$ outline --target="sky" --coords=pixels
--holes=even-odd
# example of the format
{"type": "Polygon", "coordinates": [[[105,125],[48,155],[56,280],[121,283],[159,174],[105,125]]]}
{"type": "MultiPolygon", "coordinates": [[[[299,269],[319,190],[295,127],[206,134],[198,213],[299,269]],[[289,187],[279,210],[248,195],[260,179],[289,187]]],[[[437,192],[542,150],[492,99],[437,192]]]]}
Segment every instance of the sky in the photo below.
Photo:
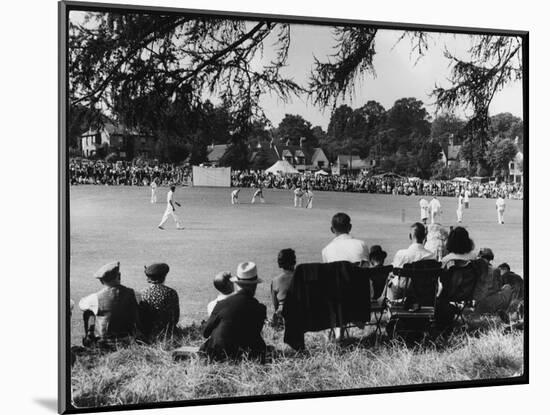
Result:
{"type": "MultiPolygon", "coordinates": [[[[387,110],[400,98],[413,97],[423,101],[431,117],[435,116],[435,108],[430,93],[436,85],[449,86],[448,78],[450,74],[449,60],[442,55],[445,48],[457,56],[467,58],[467,51],[472,39],[470,35],[439,33],[430,34],[430,48],[420,60],[410,53],[411,47],[408,39],[397,42],[403,31],[385,30],[378,30],[376,37],[376,53],[373,63],[377,75],[367,75],[357,82],[353,99],[340,100],[338,104],[346,104],[354,108],[360,107],[370,100],[379,101],[387,110]]],[[[307,85],[308,77],[314,62],[314,57],[324,60],[335,52],[331,28],[327,26],[292,24],[291,31],[291,44],[288,57],[287,66],[283,71],[284,75],[303,85],[307,85]]],[[[260,99],[260,104],[273,126],[277,126],[286,114],[299,114],[314,126],[320,125],[325,131],[330,120],[331,107],[324,109],[315,106],[304,96],[294,97],[288,102],[284,102],[276,96],[266,94],[260,99]]],[[[519,117],[523,115],[522,83],[518,81],[509,84],[502,90],[496,94],[490,107],[490,116],[502,112],[509,112],[519,117]]],[[[83,13],[73,11],[69,14],[71,21],[81,23],[83,19],[83,13]]],[[[257,57],[257,63],[268,63],[270,59],[268,47],[262,58],[257,57]]],[[[457,111],[457,116],[466,117],[470,114],[466,111],[457,111]]],[[[267,43],[274,41],[268,37],[267,43]]],[[[215,103],[216,99],[212,96],[211,100],[215,103]]]]}
{"type": "MultiPolygon", "coordinates": [[[[392,30],[380,30],[376,38],[376,53],[373,63],[376,72],[376,76],[367,75],[356,85],[355,96],[351,101],[347,99],[341,102],[355,108],[360,107],[370,100],[377,100],[388,110],[396,100],[406,97],[414,97],[424,102],[430,115],[435,115],[435,107],[429,95],[436,84],[449,86],[448,78],[450,74],[449,60],[442,55],[445,48],[460,57],[467,57],[471,39],[470,35],[440,34],[432,34],[430,47],[424,57],[417,61],[417,56],[410,54],[410,43],[408,38],[396,43],[403,32],[392,30]]],[[[310,25],[293,25],[291,32],[292,39],[289,54],[287,73],[299,83],[306,82],[313,63],[313,56],[320,58],[334,53],[333,48],[334,43],[330,28],[310,25]]],[[[286,113],[300,114],[314,125],[319,125],[326,129],[330,119],[330,108],[324,111],[314,106],[305,99],[294,99],[289,103],[282,102],[274,97],[265,96],[262,100],[264,111],[273,124],[277,125],[286,113]]],[[[502,112],[509,112],[522,118],[523,108],[522,86],[520,81],[508,85],[494,97],[490,110],[491,115],[502,112]]],[[[469,112],[460,112],[456,115],[467,116],[469,112]]]]}

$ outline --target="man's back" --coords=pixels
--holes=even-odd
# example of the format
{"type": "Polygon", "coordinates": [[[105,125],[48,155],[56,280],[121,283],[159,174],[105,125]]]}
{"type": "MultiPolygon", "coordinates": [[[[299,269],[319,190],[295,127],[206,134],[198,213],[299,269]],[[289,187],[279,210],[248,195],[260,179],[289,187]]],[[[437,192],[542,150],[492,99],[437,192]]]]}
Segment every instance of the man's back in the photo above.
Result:
{"type": "Polygon", "coordinates": [[[97,293],[98,302],[97,323],[98,332],[100,337],[123,337],[129,335],[134,335],[137,321],[138,308],[134,290],[121,285],[117,285],[112,287],[107,287],[97,293]]]}
{"type": "Polygon", "coordinates": [[[266,316],[266,307],[258,302],[255,298],[242,291],[240,291],[217,303],[208,321],[204,330],[204,336],[209,338],[203,346],[203,348],[207,353],[213,356],[223,357],[224,355],[233,356],[237,356],[241,350],[260,351],[265,350],[265,343],[261,336],[261,332],[266,316]]]}
{"type": "Polygon", "coordinates": [[[438,199],[432,199],[430,203],[430,208],[432,212],[437,212],[441,209],[441,205],[438,199]]]}
{"type": "Polygon", "coordinates": [[[340,261],[348,261],[354,263],[368,260],[368,248],[365,242],[359,239],[354,238],[348,234],[341,234],[334,238],[322,251],[322,259],[324,263],[340,261]]]}
{"type": "Polygon", "coordinates": [[[435,259],[435,254],[425,248],[422,244],[418,243],[412,243],[408,248],[399,250],[395,255],[392,265],[397,268],[402,268],[404,264],[417,262],[418,261],[430,259],[435,259]]]}

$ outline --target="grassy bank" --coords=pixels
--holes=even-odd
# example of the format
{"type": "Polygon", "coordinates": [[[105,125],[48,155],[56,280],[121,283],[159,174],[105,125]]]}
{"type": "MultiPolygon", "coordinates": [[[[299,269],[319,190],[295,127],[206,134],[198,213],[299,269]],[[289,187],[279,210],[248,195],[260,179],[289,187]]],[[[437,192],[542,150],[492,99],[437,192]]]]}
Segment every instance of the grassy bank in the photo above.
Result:
{"type": "MultiPolygon", "coordinates": [[[[282,333],[268,329],[264,330],[264,339],[276,347],[275,354],[264,366],[252,360],[239,363],[208,363],[198,358],[177,362],[172,359],[169,345],[135,346],[107,354],[80,355],[72,371],[73,396],[75,405],[81,407],[128,404],[221,397],[358,388],[481,379],[489,379],[519,376],[523,370],[523,332],[515,331],[505,334],[501,327],[496,326],[482,332],[452,334],[443,344],[428,342],[422,345],[408,346],[401,342],[389,341],[373,344],[369,341],[353,341],[344,347],[330,343],[323,334],[307,334],[306,339],[307,352],[297,354],[282,343],[282,333]]],[[[185,329],[179,342],[198,345],[202,341],[197,328],[192,326],[185,329]]]]}

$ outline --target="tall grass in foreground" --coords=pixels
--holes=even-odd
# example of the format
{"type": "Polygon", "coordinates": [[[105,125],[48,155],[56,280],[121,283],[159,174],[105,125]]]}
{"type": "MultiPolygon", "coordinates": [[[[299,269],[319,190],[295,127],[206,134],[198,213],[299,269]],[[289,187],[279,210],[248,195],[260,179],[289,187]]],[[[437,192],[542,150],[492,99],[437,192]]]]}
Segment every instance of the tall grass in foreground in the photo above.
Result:
{"type": "MultiPolygon", "coordinates": [[[[173,360],[167,343],[154,346],[134,346],[108,354],[81,355],[72,370],[73,403],[79,407],[144,403],[193,399],[345,389],[468,380],[502,378],[520,375],[523,371],[523,331],[513,331],[505,335],[497,326],[482,332],[452,334],[443,345],[428,343],[411,347],[397,340],[368,345],[363,342],[355,342],[343,347],[330,343],[323,334],[312,333],[306,336],[307,352],[296,353],[282,344],[282,333],[264,329],[264,337],[268,344],[276,345],[277,353],[269,362],[263,365],[253,361],[243,361],[239,363],[210,363],[197,358],[177,362],[173,360]]],[[[183,340],[185,344],[198,344],[202,341],[195,330],[189,330],[183,340]]]]}

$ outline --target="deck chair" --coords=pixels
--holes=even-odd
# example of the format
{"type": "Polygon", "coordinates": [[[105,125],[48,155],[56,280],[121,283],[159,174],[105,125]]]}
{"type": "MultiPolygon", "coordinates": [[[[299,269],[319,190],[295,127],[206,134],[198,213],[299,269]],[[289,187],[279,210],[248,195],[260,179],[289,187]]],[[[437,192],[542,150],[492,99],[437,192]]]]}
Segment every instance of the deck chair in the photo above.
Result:
{"type": "Polygon", "coordinates": [[[383,316],[389,309],[387,295],[387,283],[388,277],[393,268],[390,264],[389,266],[385,266],[373,268],[369,268],[368,272],[371,283],[372,292],[371,297],[371,315],[374,315],[375,323],[367,323],[370,325],[376,325],[375,333],[378,335],[381,334],[381,324],[383,316]]]}
{"type": "MultiPolygon", "coordinates": [[[[433,260],[425,260],[405,265],[399,269],[394,268],[393,274],[398,276],[399,286],[404,287],[404,294],[403,298],[396,301],[389,302],[390,320],[393,320],[393,328],[389,334],[394,337],[400,320],[416,321],[410,326],[417,327],[419,322],[425,327],[434,322],[435,318],[436,299],[438,290],[439,279],[443,271],[440,262],[433,260]]],[[[404,330],[404,332],[413,331],[417,331],[417,329],[404,330]]]]}
{"type": "Polygon", "coordinates": [[[474,291],[480,275],[479,267],[476,266],[478,260],[473,261],[457,260],[450,267],[443,272],[441,278],[442,290],[440,296],[439,301],[447,301],[455,306],[455,312],[454,321],[460,320],[464,325],[465,321],[463,312],[467,305],[472,303],[474,299],[474,291]]]}

